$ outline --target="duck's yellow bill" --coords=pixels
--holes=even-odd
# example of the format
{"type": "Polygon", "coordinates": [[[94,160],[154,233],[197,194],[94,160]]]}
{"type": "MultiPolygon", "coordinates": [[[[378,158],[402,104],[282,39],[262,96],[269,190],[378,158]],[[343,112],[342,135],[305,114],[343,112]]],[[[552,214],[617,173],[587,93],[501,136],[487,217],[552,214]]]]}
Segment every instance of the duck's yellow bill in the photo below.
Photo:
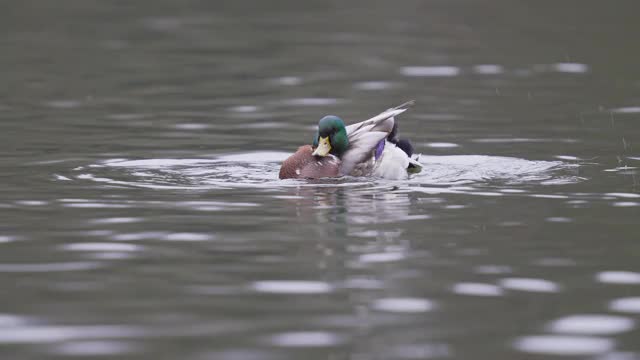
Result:
{"type": "Polygon", "coordinates": [[[320,137],[319,139],[318,146],[312,154],[312,155],[317,156],[324,156],[328,155],[332,148],[330,142],[329,143],[329,138],[328,136],[326,137],[320,137]]]}

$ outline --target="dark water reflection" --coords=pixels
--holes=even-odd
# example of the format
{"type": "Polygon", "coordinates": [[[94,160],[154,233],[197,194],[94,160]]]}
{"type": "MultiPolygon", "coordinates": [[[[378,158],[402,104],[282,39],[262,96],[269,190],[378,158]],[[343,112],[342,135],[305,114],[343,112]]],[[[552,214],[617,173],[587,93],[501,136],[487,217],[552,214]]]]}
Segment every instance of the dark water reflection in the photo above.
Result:
{"type": "Polygon", "coordinates": [[[306,359],[546,358],[570,356],[603,360],[639,359],[640,281],[638,233],[640,198],[638,191],[640,92],[637,3],[571,2],[556,3],[463,1],[343,2],[243,1],[226,5],[203,2],[84,2],[46,3],[28,1],[10,4],[0,13],[3,81],[0,91],[0,136],[5,150],[0,158],[0,289],[0,355],[12,359],[124,358],[131,359],[306,359]],[[330,112],[353,122],[412,98],[418,104],[402,117],[401,130],[411,137],[426,166],[426,172],[402,183],[359,178],[308,182],[277,179],[278,163],[299,145],[309,141],[315,121],[330,112]]]}

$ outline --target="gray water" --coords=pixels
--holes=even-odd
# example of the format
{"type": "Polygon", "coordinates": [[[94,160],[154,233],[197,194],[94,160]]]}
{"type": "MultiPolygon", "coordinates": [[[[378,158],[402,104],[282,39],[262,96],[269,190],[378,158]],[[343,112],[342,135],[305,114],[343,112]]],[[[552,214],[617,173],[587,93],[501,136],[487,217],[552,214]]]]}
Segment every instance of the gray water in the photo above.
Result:
{"type": "Polygon", "coordinates": [[[0,358],[5,359],[70,359],[74,358],[234,360],[309,359],[513,359],[574,357],[604,360],[640,359],[640,175],[640,85],[637,2],[571,1],[239,1],[232,5],[200,1],[31,1],[5,3],[0,14],[1,44],[0,131],[0,358]],[[301,145],[309,143],[319,117],[338,114],[350,124],[411,99],[417,104],[400,117],[400,130],[423,156],[424,172],[404,182],[354,178],[315,181],[277,180],[279,162],[301,145]]]}

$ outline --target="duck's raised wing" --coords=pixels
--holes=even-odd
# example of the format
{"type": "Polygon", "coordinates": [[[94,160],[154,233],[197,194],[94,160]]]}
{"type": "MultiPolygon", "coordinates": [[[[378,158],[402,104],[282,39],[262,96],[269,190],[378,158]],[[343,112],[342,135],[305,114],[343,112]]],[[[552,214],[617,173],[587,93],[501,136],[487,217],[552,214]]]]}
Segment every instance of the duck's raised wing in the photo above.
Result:
{"type": "Polygon", "coordinates": [[[395,122],[394,117],[402,113],[407,110],[409,106],[413,105],[414,101],[410,101],[403,104],[385,111],[365,121],[347,126],[346,129],[349,141],[349,148],[343,155],[341,159],[342,161],[340,171],[342,175],[348,175],[353,170],[355,166],[371,157],[371,153],[380,141],[384,139],[393,131],[395,122]]]}

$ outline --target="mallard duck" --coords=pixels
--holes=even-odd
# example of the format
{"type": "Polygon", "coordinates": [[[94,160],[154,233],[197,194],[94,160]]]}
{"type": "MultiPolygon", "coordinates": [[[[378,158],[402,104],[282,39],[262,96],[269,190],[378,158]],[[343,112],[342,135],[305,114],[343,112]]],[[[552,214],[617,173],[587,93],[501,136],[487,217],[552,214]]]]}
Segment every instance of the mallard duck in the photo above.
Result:
{"type": "Polygon", "coordinates": [[[346,126],[341,118],[333,115],[326,116],[320,119],[312,145],[301,146],[297,151],[283,162],[279,174],[279,179],[300,178],[313,179],[326,177],[355,176],[370,176],[388,179],[406,179],[411,174],[421,172],[422,166],[419,161],[419,156],[413,156],[413,148],[408,140],[397,138],[398,123],[394,117],[406,111],[414,102],[411,101],[387,110],[365,121],[346,126]]]}

